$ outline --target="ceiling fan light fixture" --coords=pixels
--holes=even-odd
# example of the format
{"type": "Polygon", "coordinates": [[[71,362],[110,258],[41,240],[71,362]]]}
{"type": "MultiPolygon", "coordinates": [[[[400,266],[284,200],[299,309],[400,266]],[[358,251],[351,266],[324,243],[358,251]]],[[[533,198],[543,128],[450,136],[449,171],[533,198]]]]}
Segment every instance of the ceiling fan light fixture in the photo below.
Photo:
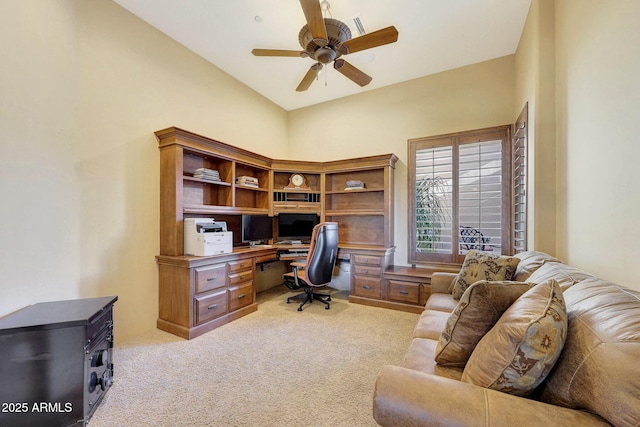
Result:
{"type": "Polygon", "coordinates": [[[329,46],[325,46],[318,49],[314,52],[314,59],[323,64],[327,64],[333,61],[338,55],[336,51],[329,46]]]}

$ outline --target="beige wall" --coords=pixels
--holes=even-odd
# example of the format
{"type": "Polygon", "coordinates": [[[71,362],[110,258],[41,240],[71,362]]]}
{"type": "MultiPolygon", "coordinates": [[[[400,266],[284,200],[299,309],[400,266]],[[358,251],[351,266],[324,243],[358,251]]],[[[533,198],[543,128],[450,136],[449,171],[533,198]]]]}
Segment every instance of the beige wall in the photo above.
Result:
{"type": "Polygon", "coordinates": [[[21,2],[0,0],[0,16],[4,17],[0,32],[0,130],[0,220],[0,317],[34,302],[108,295],[119,295],[116,312],[116,336],[119,341],[155,327],[158,300],[156,255],[159,249],[159,154],[153,132],[173,125],[273,157],[287,157],[287,113],[109,0],[58,0],[21,2]],[[248,116],[252,126],[246,126],[248,116]]]}
{"type": "Polygon", "coordinates": [[[513,123],[515,119],[514,94],[515,78],[514,55],[489,61],[383,88],[290,112],[289,127],[290,156],[295,159],[311,159],[326,160],[364,156],[376,154],[394,153],[399,157],[395,177],[395,242],[397,246],[395,264],[407,265],[407,139],[513,123]]]}
{"type": "Polygon", "coordinates": [[[515,117],[519,115],[525,104],[528,104],[528,211],[528,248],[546,252],[555,255],[556,249],[556,212],[555,99],[555,48],[554,25],[554,2],[549,0],[539,1],[533,0],[516,54],[516,86],[515,117]]]}
{"type": "Polygon", "coordinates": [[[558,0],[555,7],[557,67],[557,102],[558,224],[558,256],[601,277],[640,290],[640,283],[635,267],[640,249],[640,190],[639,145],[640,125],[640,3],[636,0],[558,0]]]}

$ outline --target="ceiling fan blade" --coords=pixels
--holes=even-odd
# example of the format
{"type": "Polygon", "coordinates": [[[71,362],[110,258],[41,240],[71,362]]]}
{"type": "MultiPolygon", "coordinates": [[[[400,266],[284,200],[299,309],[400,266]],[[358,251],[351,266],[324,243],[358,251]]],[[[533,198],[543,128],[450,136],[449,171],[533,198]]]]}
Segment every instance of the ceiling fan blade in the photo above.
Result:
{"type": "Polygon", "coordinates": [[[334,68],[342,74],[357,84],[362,87],[365,86],[371,82],[372,78],[360,70],[349,63],[342,59],[338,59],[334,61],[334,68]]]}
{"type": "Polygon", "coordinates": [[[309,55],[306,52],[302,51],[287,50],[268,49],[253,49],[252,54],[256,56],[265,56],[288,57],[305,57],[309,55]]]}
{"type": "Polygon", "coordinates": [[[398,31],[393,25],[356,38],[345,41],[340,47],[347,47],[348,53],[352,53],[379,46],[396,42],[398,38],[398,31]]]}
{"type": "Polygon", "coordinates": [[[316,63],[312,65],[296,89],[296,91],[300,92],[305,91],[309,88],[313,81],[317,76],[320,71],[324,66],[320,63],[316,63]]]}
{"type": "Polygon", "coordinates": [[[299,0],[304,13],[307,23],[309,29],[313,38],[313,41],[319,46],[326,46],[328,43],[328,37],[319,0],[299,0]]]}

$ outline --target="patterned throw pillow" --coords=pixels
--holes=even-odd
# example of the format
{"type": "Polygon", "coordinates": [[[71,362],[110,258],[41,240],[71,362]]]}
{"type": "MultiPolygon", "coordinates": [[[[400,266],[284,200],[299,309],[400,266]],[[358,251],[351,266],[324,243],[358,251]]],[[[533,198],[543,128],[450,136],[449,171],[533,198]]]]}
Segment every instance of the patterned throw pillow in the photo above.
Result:
{"type": "Polygon", "coordinates": [[[480,280],[499,281],[509,281],[513,279],[519,260],[518,258],[507,256],[502,256],[474,250],[470,250],[466,256],[460,272],[457,276],[453,283],[452,294],[453,298],[457,300],[461,298],[467,288],[474,283],[480,280]]]}
{"type": "Polygon", "coordinates": [[[520,396],[525,396],[531,393],[547,376],[560,355],[566,339],[567,329],[567,314],[562,291],[554,279],[536,285],[524,294],[509,307],[495,325],[480,341],[471,355],[462,375],[462,381],[488,388],[520,396]]]}
{"type": "Polygon", "coordinates": [[[534,284],[508,281],[487,281],[483,280],[473,284],[466,290],[455,309],[449,317],[440,337],[436,350],[435,361],[440,365],[452,367],[464,367],[476,346],[481,339],[494,325],[506,310],[523,294],[534,284]]]}

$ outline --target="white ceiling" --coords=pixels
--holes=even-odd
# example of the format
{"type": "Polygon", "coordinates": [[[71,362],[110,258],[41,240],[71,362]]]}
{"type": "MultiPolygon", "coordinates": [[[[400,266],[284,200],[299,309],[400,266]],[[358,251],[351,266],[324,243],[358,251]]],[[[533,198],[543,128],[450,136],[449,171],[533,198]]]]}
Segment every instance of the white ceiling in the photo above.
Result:
{"type": "Polygon", "coordinates": [[[113,0],[131,12],[286,110],[291,110],[366,91],[515,53],[532,0],[330,0],[330,16],[346,23],[356,17],[360,18],[368,33],[393,25],[399,32],[398,42],[343,56],[346,60],[372,77],[372,83],[361,88],[329,66],[325,67],[319,77],[306,92],[295,92],[297,86],[314,61],[308,58],[276,57],[257,57],[251,54],[253,48],[302,50],[298,42],[298,33],[306,21],[298,0],[113,0]]]}

